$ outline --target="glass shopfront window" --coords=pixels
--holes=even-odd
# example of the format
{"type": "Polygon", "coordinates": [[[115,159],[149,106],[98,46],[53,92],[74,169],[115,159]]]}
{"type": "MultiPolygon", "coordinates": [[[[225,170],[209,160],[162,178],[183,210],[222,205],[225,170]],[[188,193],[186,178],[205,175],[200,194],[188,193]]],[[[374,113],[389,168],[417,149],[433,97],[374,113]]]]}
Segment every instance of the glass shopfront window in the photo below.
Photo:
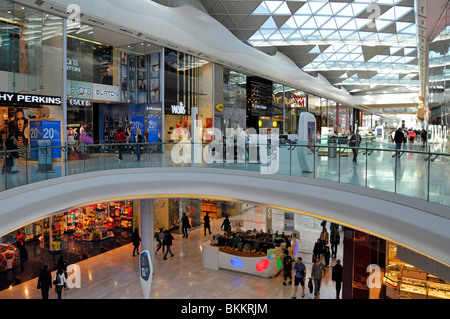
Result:
{"type": "MultiPolygon", "coordinates": [[[[61,125],[62,113],[61,103],[62,87],[62,28],[62,19],[9,1],[0,0],[0,90],[1,94],[0,101],[0,148],[4,147],[7,138],[10,133],[15,137],[20,148],[30,147],[31,141],[30,127],[37,121],[58,121],[61,125]],[[52,99],[38,99],[44,96],[52,99]]],[[[21,156],[27,154],[20,152],[21,156]]]]}
{"type": "Polygon", "coordinates": [[[285,112],[286,134],[298,134],[298,125],[299,121],[300,113],[307,111],[307,100],[308,98],[306,93],[290,87],[285,87],[285,112]]]}
{"type": "Polygon", "coordinates": [[[213,83],[213,63],[187,54],[166,48],[164,60],[165,82],[164,86],[165,90],[164,95],[165,131],[168,134],[164,137],[169,141],[175,141],[188,138],[183,132],[185,128],[191,134],[191,112],[193,107],[198,107],[198,119],[201,123],[203,132],[212,127],[213,111],[213,101],[212,97],[213,83]]]}
{"type": "Polygon", "coordinates": [[[223,106],[216,109],[215,116],[215,126],[225,133],[227,128],[237,128],[239,127],[245,129],[246,125],[246,87],[247,77],[246,75],[232,70],[228,68],[224,68],[223,73],[223,106]]]}

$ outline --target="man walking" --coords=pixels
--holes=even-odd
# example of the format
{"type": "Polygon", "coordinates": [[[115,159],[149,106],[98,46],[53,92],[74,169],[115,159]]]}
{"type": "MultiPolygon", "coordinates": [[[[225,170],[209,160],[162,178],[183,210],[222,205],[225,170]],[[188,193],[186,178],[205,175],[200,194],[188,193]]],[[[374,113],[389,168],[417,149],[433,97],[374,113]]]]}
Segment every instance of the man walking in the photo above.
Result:
{"type": "Polygon", "coordinates": [[[323,264],[321,263],[320,262],[320,258],[316,258],[316,260],[312,267],[311,274],[312,272],[312,279],[314,283],[314,298],[317,299],[319,294],[320,294],[320,288],[323,275],[326,270],[323,264]]]}
{"type": "Polygon", "coordinates": [[[342,276],[343,268],[341,264],[341,260],[339,259],[338,259],[336,264],[333,268],[332,273],[332,281],[336,282],[335,283],[336,295],[336,299],[339,299],[341,289],[342,281],[342,276]]]}

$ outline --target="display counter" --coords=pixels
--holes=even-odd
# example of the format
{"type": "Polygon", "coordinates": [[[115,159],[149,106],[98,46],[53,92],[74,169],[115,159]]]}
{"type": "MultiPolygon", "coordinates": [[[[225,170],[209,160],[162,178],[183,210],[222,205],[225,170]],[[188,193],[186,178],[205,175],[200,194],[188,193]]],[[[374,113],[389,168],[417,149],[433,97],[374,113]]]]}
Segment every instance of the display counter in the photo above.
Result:
{"type": "MultiPolygon", "coordinates": [[[[209,242],[205,242],[202,247],[202,264],[204,268],[216,270],[225,269],[263,277],[268,278],[278,275],[282,268],[282,250],[281,246],[270,249],[264,252],[254,250],[243,250],[236,248],[223,246],[213,245],[209,242]]],[[[297,240],[293,237],[291,242],[292,251],[297,251],[297,240]]]]}

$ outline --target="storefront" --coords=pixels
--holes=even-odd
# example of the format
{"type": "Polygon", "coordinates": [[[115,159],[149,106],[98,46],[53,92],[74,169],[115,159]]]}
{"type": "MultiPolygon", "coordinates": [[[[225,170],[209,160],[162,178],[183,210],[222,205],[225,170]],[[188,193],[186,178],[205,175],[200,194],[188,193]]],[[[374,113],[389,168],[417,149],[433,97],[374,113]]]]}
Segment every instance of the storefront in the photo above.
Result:
{"type": "Polygon", "coordinates": [[[165,48],[164,54],[164,142],[177,142],[183,139],[190,140],[192,137],[192,122],[191,118],[193,108],[196,108],[198,116],[196,120],[200,121],[197,126],[203,135],[199,139],[206,138],[206,134],[213,126],[213,63],[187,54],[165,48]]]}
{"type": "Polygon", "coordinates": [[[0,289],[4,289],[18,280],[25,281],[37,277],[40,267],[35,267],[47,262],[50,268],[56,267],[57,261],[61,256],[72,263],[80,261],[127,244],[131,243],[131,235],[134,229],[139,229],[139,201],[125,200],[81,207],[34,222],[8,234],[0,238],[0,289]],[[21,237],[23,233],[23,250],[18,243],[21,237]]]}
{"type": "Polygon", "coordinates": [[[385,273],[383,278],[383,282],[386,287],[386,297],[390,299],[450,299],[450,283],[440,279],[435,276],[412,265],[405,263],[397,258],[397,245],[389,242],[387,243],[388,259],[385,273]]]}

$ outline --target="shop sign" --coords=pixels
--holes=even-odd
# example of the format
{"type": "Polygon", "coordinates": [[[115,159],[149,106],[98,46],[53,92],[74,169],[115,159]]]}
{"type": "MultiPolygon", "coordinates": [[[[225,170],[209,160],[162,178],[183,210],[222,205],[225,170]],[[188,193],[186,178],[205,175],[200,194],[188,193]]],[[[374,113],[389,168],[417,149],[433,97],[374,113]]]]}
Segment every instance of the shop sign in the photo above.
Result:
{"type": "Polygon", "coordinates": [[[92,102],[91,100],[81,99],[72,98],[68,101],[69,106],[76,107],[90,107],[92,106],[92,102]]]}
{"type": "Polygon", "coordinates": [[[267,110],[267,106],[262,105],[254,103],[253,102],[252,107],[253,109],[266,110],[267,110]]]}
{"type": "Polygon", "coordinates": [[[96,100],[105,101],[118,102],[120,97],[119,88],[118,86],[105,85],[101,84],[93,84],[93,99],[96,100]]]}
{"type": "Polygon", "coordinates": [[[293,94],[293,97],[291,99],[291,106],[294,107],[306,107],[306,97],[301,95],[293,94]]]}
{"type": "Polygon", "coordinates": [[[186,108],[182,102],[181,101],[179,105],[171,105],[171,113],[174,114],[178,114],[182,115],[186,114],[186,108]]]}
{"type": "Polygon", "coordinates": [[[92,94],[92,89],[88,87],[81,87],[71,86],[70,89],[70,95],[76,95],[87,96],[85,95],[91,96],[92,94]]]}
{"type": "Polygon", "coordinates": [[[39,95],[22,94],[14,93],[10,93],[0,92],[0,103],[4,105],[22,105],[26,106],[31,105],[56,105],[60,106],[62,102],[60,97],[45,96],[39,95]]]}
{"type": "Polygon", "coordinates": [[[77,59],[73,59],[67,58],[67,71],[78,72],[76,73],[81,73],[81,68],[79,66],[79,61],[77,59]]]}

